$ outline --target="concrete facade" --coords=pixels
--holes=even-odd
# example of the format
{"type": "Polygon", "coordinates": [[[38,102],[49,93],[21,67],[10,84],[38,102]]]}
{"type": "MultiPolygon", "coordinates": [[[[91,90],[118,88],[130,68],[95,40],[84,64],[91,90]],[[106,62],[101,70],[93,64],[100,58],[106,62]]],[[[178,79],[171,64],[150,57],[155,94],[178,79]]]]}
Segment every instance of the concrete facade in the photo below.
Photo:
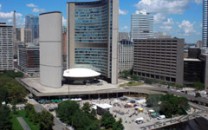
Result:
{"type": "Polygon", "coordinates": [[[71,2],[67,3],[68,8],[67,12],[68,16],[68,27],[67,31],[68,49],[67,68],[73,68],[78,66],[82,66],[86,68],[92,69],[101,73],[105,77],[113,84],[117,84],[118,72],[118,47],[117,49],[118,41],[118,10],[119,0],[97,0],[99,1],[85,2],[71,2]]]}
{"type": "Polygon", "coordinates": [[[140,39],[134,40],[134,63],[133,70],[134,74],[138,75],[141,77],[152,79],[162,80],[163,81],[170,82],[182,85],[183,83],[183,65],[184,67],[183,60],[183,51],[184,41],[183,39],[173,38],[168,38],[166,39],[140,39]]]}
{"type": "Polygon", "coordinates": [[[47,12],[49,13],[44,13],[40,14],[39,18],[40,32],[40,83],[46,86],[51,87],[61,87],[62,77],[62,16],[60,12],[47,12]]]}
{"type": "Polygon", "coordinates": [[[0,71],[7,70],[12,70],[14,69],[13,58],[13,51],[14,47],[13,42],[13,27],[5,24],[6,23],[0,23],[0,71]]]}
{"type": "Polygon", "coordinates": [[[121,40],[119,43],[118,48],[119,46],[119,72],[121,72],[125,70],[131,70],[133,67],[133,63],[134,55],[133,57],[134,51],[134,49],[133,42],[132,42],[128,40],[121,40]]]}

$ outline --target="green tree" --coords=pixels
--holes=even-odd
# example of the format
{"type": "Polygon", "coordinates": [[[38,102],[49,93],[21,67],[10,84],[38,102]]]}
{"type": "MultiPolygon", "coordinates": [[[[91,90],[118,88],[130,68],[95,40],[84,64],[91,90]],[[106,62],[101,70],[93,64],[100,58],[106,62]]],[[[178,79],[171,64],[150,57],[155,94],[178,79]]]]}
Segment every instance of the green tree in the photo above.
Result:
{"type": "Polygon", "coordinates": [[[125,70],[121,72],[120,73],[120,77],[125,78],[129,78],[127,77],[131,76],[131,72],[129,70],[125,70]]]}
{"type": "Polygon", "coordinates": [[[161,102],[160,107],[160,113],[161,113],[167,116],[168,117],[172,117],[172,115],[175,115],[180,114],[178,115],[186,114],[186,110],[190,109],[189,108],[188,100],[186,98],[182,97],[178,97],[173,95],[167,94],[168,95],[163,95],[161,99],[162,104],[161,102]]]}
{"type": "Polygon", "coordinates": [[[105,127],[106,129],[113,128],[113,126],[115,123],[116,122],[114,118],[109,112],[105,112],[102,117],[101,120],[101,126],[105,127]]]}
{"type": "Polygon", "coordinates": [[[82,110],[86,113],[90,113],[91,109],[90,111],[90,106],[89,102],[87,102],[83,104],[82,110]]]}
{"type": "Polygon", "coordinates": [[[40,130],[52,130],[52,128],[54,124],[53,123],[53,119],[54,119],[53,115],[52,115],[48,112],[44,110],[44,111],[41,112],[39,118],[40,116],[39,122],[40,126],[40,130]]]}
{"type": "Polygon", "coordinates": [[[194,82],[193,85],[194,88],[198,90],[203,90],[205,87],[203,83],[199,82],[194,82]]]}
{"type": "Polygon", "coordinates": [[[158,104],[161,100],[162,95],[158,94],[151,94],[153,95],[149,95],[147,99],[147,106],[150,107],[156,107],[160,104],[158,104]]]}
{"type": "Polygon", "coordinates": [[[140,80],[140,77],[136,75],[133,75],[131,76],[132,80],[136,81],[140,80]]]}
{"type": "Polygon", "coordinates": [[[73,101],[64,101],[66,102],[61,102],[58,106],[58,107],[57,111],[56,111],[59,118],[63,121],[69,124],[71,124],[72,120],[73,114],[77,112],[76,111],[80,110],[79,105],[77,102],[73,101]]]}
{"type": "Polygon", "coordinates": [[[122,120],[120,118],[119,121],[115,122],[113,125],[112,129],[115,130],[124,130],[124,125],[123,127],[122,120]]]}
{"type": "Polygon", "coordinates": [[[4,102],[2,101],[8,102],[8,92],[6,88],[5,87],[1,87],[0,85],[0,103],[4,102]]]}
{"type": "Polygon", "coordinates": [[[0,106],[0,130],[11,130],[12,128],[12,124],[10,120],[11,116],[10,118],[10,110],[7,106],[3,105],[4,106],[0,106]]]}

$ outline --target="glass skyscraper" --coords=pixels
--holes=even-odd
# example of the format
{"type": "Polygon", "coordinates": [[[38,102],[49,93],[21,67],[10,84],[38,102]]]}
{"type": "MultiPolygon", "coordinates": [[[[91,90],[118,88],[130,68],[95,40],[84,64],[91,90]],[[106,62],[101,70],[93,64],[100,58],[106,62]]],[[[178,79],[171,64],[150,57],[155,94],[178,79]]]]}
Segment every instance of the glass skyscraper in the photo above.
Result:
{"type": "Polygon", "coordinates": [[[31,31],[31,41],[35,40],[33,39],[38,39],[39,37],[39,20],[38,16],[30,15],[26,15],[25,18],[25,29],[30,29],[31,31]]]}
{"type": "Polygon", "coordinates": [[[119,0],[96,0],[98,1],[82,2],[70,2],[66,5],[68,5],[68,59],[67,57],[68,63],[68,68],[79,67],[89,68],[99,72],[111,82],[111,83],[116,84],[117,82],[117,57],[118,53],[117,49],[118,35],[118,4],[119,0]]]}
{"type": "Polygon", "coordinates": [[[203,46],[206,47],[208,46],[208,26],[207,28],[208,24],[208,0],[203,0],[203,21],[202,36],[203,46]]]}
{"type": "Polygon", "coordinates": [[[131,39],[133,42],[133,39],[145,39],[153,37],[153,17],[150,13],[144,12],[139,12],[136,14],[132,14],[131,19],[131,39]]]}

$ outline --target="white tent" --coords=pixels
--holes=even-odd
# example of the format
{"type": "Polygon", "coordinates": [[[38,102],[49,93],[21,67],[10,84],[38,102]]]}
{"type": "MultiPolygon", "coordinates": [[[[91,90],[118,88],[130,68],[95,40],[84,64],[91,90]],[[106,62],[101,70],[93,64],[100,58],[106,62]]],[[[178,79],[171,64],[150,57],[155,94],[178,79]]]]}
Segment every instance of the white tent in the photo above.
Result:
{"type": "Polygon", "coordinates": [[[142,117],[138,117],[140,118],[136,118],[135,121],[143,121],[145,119],[142,117]]]}

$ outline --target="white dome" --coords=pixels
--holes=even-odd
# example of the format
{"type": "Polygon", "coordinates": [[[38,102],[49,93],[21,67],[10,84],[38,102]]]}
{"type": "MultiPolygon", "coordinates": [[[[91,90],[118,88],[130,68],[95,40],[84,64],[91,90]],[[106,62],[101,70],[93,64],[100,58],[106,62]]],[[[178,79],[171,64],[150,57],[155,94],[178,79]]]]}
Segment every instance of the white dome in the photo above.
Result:
{"type": "Polygon", "coordinates": [[[77,78],[81,78],[96,77],[101,75],[101,74],[93,70],[86,68],[70,68],[72,69],[68,69],[64,71],[63,75],[64,77],[77,78]]]}

